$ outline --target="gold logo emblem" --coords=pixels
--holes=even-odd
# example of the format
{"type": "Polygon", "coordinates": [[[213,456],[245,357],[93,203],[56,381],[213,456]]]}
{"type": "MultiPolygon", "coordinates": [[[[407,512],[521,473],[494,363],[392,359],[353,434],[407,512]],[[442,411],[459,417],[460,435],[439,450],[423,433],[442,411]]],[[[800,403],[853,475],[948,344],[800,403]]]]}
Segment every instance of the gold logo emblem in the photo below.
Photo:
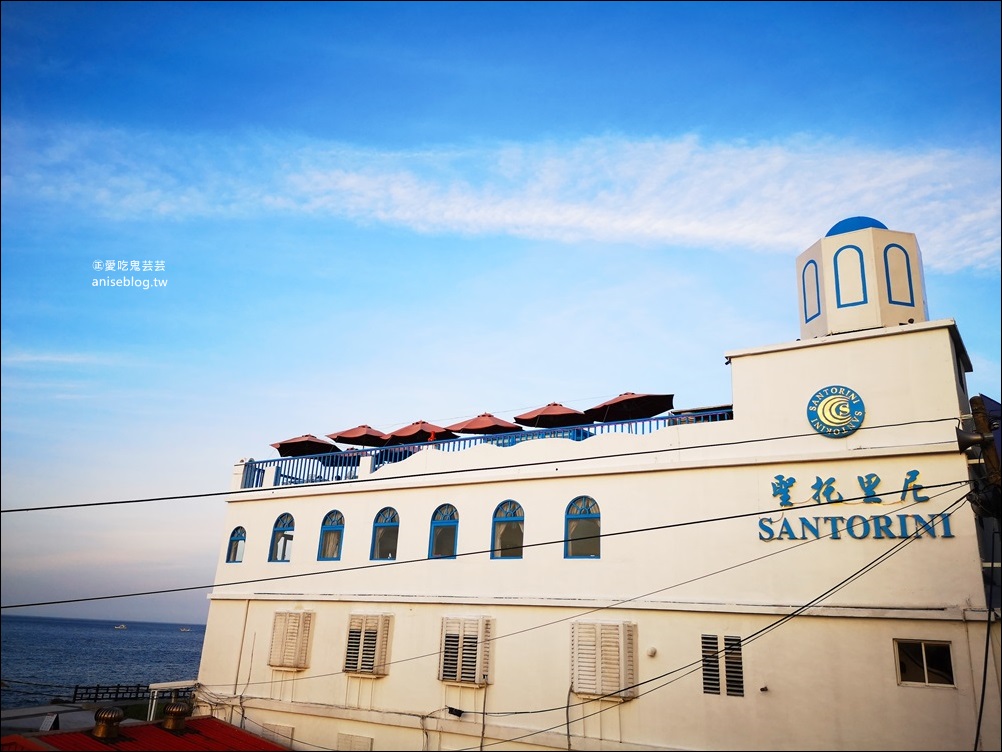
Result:
{"type": "Polygon", "coordinates": [[[832,385],[818,390],[809,400],[806,417],[816,432],[829,438],[838,438],[850,435],[860,427],[865,416],[865,406],[861,397],[854,390],[844,386],[832,385]]]}

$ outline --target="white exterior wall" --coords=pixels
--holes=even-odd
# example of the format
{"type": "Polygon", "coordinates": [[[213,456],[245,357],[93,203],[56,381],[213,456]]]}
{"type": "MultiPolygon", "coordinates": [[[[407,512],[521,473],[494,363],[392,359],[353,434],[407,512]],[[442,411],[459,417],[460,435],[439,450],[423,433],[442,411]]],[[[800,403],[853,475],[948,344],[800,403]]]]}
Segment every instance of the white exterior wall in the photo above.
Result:
{"type": "MultiPolygon", "coordinates": [[[[952,322],[933,322],[732,353],[734,421],[676,426],[648,435],[602,435],[579,442],[551,439],[448,453],[428,449],[359,481],[241,492],[230,499],[199,677],[203,705],[227,720],[292,726],[296,749],[337,748],[337,733],[373,738],[375,749],[477,749],[482,739],[503,749],[779,749],[971,749],[978,718],[985,644],[985,601],[973,514],[966,502],[967,457],[957,449],[955,429],[966,411],[963,378],[966,358],[952,322]],[[575,620],[636,622],[640,698],[595,702],[570,693],[570,623],[575,620]],[[492,617],[495,621],[491,682],[486,689],[446,684],[437,680],[440,625],[443,616],[492,617]],[[388,676],[362,679],[342,674],[349,614],[393,614],[388,676]],[[700,634],[751,636],[777,625],[743,647],[744,697],[702,693],[700,634]],[[819,436],[809,426],[805,409],[813,391],[830,384],[846,385],[863,395],[867,413],[862,429],[841,440],[819,436]],[[898,685],[894,639],[950,642],[955,687],[898,685]],[[316,612],[310,666],[300,671],[275,671],[266,665],[274,612],[287,609],[316,612]],[[562,544],[566,506],[581,494],[595,498],[601,510],[602,550],[600,559],[565,559],[562,544]],[[764,540],[763,525],[777,531],[785,518],[800,536],[801,519],[891,515],[883,537],[832,537],[822,521],[822,535],[764,540]],[[490,559],[492,513],[506,499],[515,499],[526,511],[523,559],[490,559]],[[900,543],[900,514],[931,520],[952,507],[948,531],[925,535],[796,617],[783,621],[900,543]],[[446,502],[459,509],[458,558],[428,560],[431,514],[446,502]],[[401,516],[396,560],[369,562],[373,518],[388,505],[401,516]],[[320,524],[332,508],[346,517],[341,561],[316,561],[320,524]],[[267,562],[272,525],[284,511],[297,520],[291,562],[267,562]],[[239,525],[247,530],[246,554],[240,564],[224,563],[229,531],[239,525]],[[814,479],[832,477],[845,502],[821,505],[812,499],[814,479]],[[879,474],[881,503],[863,503],[857,476],[879,474]],[[799,479],[790,491],[793,506],[782,508],[771,487],[776,475],[799,479]],[[900,493],[910,470],[922,487],[900,493]],[[465,711],[461,719],[446,713],[447,705],[465,711]]],[[[996,622],[980,742],[982,749],[1000,749],[998,635],[996,622]]]]}

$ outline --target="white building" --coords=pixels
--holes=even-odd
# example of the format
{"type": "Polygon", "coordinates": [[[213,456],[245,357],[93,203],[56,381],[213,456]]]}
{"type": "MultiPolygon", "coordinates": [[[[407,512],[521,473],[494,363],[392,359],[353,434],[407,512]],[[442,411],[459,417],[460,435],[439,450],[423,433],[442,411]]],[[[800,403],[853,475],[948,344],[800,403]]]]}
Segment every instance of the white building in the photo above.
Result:
{"type": "Polygon", "coordinates": [[[584,432],[537,432],[432,443],[403,449],[342,452],[326,465],[312,459],[245,461],[236,465],[199,673],[196,711],[286,737],[293,749],[457,750],[461,749],[688,750],[1000,750],[999,571],[983,543],[998,539],[998,464],[990,486],[983,457],[997,450],[977,436],[965,380],[971,365],[953,320],[928,321],[919,247],[914,236],[859,216],[840,223],[796,259],[799,341],[729,352],[734,403],[716,410],[691,410],[642,421],[587,425],[584,432]]]}

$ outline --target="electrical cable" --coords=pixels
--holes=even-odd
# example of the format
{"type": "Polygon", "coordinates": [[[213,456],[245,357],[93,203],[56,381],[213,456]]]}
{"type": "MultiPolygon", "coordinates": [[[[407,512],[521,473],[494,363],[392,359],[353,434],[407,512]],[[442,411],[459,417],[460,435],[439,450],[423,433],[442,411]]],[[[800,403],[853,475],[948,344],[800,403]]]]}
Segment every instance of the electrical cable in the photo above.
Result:
{"type": "MultiPolygon", "coordinates": [[[[497,641],[593,614],[613,609],[638,600],[730,571],[776,556],[780,556],[803,546],[815,543],[830,536],[826,535],[814,540],[808,540],[708,573],[666,586],[662,588],[632,597],[619,600],[607,605],[576,612],[569,616],[552,620],[526,628],[490,638],[491,643],[497,641]]],[[[244,691],[250,686],[262,684],[289,683],[301,682],[341,675],[345,671],[338,671],[304,677],[291,677],[279,679],[245,683],[244,691]]],[[[440,650],[392,661],[385,665],[390,666],[442,655],[440,650]]],[[[907,509],[926,502],[913,502],[901,508],[907,509]]],[[[948,493],[950,489],[946,489],[930,498],[948,493]]]]}
{"type": "MultiPolygon", "coordinates": [[[[377,482],[442,476],[486,471],[551,465],[555,463],[574,463],[693,450],[716,448],[811,437],[817,434],[804,432],[790,435],[740,440],[660,449],[640,450],[582,457],[572,457],[519,463],[398,475],[391,478],[367,478],[316,483],[307,483],[275,487],[280,488],[308,488],[330,485],[340,486],[377,482]]],[[[229,496],[259,492],[264,488],[243,489],[121,500],[0,509],[0,514],[21,513],[167,501],[176,501],[221,496],[229,496]]],[[[959,418],[949,417],[858,428],[857,433],[870,430],[944,422],[956,422],[959,418]]],[[[924,443],[914,446],[956,445],[955,441],[924,443]]]]}
{"type": "MultiPolygon", "coordinates": [[[[77,603],[165,594],[239,585],[243,585],[352,572],[381,567],[401,566],[428,561],[426,557],[414,559],[401,559],[341,568],[241,580],[223,583],[216,583],[98,596],[91,596],[69,599],[0,605],[0,610],[77,603]]],[[[788,506],[713,518],[706,518],[689,521],[579,537],[578,541],[670,529],[679,527],[753,517],[776,511],[791,511],[796,507],[788,506]]],[[[968,479],[922,486],[925,490],[971,483],[968,479]]],[[[524,549],[566,543],[566,538],[522,545],[524,549]]],[[[481,549],[474,551],[457,553],[453,559],[488,554],[497,549],[481,549]]],[[[857,500],[865,500],[865,495],[836,502],[841,503],[857,500]]],[[[902,488],[902,494],[910,489],[902,488]]],[[[811,503],[805,500],[802,504],[811,503]]]]}
{"type": "MultiPolygon", "coordinates": [[[[897,553],[906,545],[921,537],[917,530],[916,532],[899,541],[888,550],[883,552],[873,560],[858,570],[810,601],[772,623],[741,640],[742,645],[749,644],[771,632],[822,601],[862,576],[871,571],[897,553]]],[[[664,687],[696,671],[702,664],[702,659],[695,662],[647,680],[631,687],[627,687],[603,696],[609,697],[635,687],[639,687],[677,673],[691,667],[691,669],[681,676],[677,676],[670,681],[644,691],[638,697],[664,687]]],[[[484,709],[484,715],[512,716],[520,714],[550,712],[562,709],[568,714],[570,706],[569,702],[566,706],[541,710],[525,711],[511,711],[501,712],[495,711],[488,714],[484,709]]],[[[506,742],[515,741],[558,728],[564,724],[559,724],[551,728],[535,731],[523,736],[505,740],[506,742]]],[[[941,514],[946,514],[964,502],[967,494],[961,497],[950,504],[941,514]]],[[[582,705],[602,699],[600,696],[578,704],[582,705]]],[[[794,547],[783,550],[791,550],[795,548],[816,541],[806,541],[794,547]]],[[[217,702],[225,703],[225,698],[216,694],[217,702]]],[[[580,720],[605,711],[604,708],[595,713],[585,716],[580,720]]],[[[422,718],[428,717],[438,711],[434,711],[430,714],[422,714],[422,718]]],[[[507,637],[518,633],[511,633],[497,638],[507,637]]],[[[726,652],[727,648],[718,652],[718,656],[726,652]]],[[[317,749],[325,748],[314,745],[307,745],[317,749]]],[[[529,630],[519,630],[519,634],[529,630]]],[[[485,746],[494,746],[494,742],[485,746]]],[[[484,744],[481,739],[481,750],[484,744]]],[[[427,655],[438,655],[436,653],[427,655]]],[[[308,679],[304,677],[302,681],[308,679]]]]}
{"type": "MultiPolygon", "coordinates": [[[[990,575],[987,590],[987,614],[984,653],[984,661],[979,709],[974,744],[972,749],[977,752],[979,748],[984,709],[990,649],[991,629],[992,620],[994,615],[994,603],[993,599],[994,585],[994,576],[990,575]]],[[[1000,536],[997,528],[991,536],[991,563],[995,562],[996,543],[1000,536]]]]}
{"type": "MultiPolygon", "coordinates": [[[[194,586],[182,588],[176,588],[118,595],[105,596],[38,603],[2,606],[5,608],[17,608],[38,605],[51,605],[61,603],[70,603],[83,601],[100,600],[111,598],[131,597],[136,596],[177,592],[187,590],[206,589],[211,587],[252,583],[257,582],[289,579],[293,577],[308,576],[315,574],[323,574],[352,571],[360,569],[366,569],[376,566],[386,566],[387,562],[339,570],[329,570],[325,572],[310,573],[252,580],[221,584],[194,586]]],[[[760,631],[742,640],[742,644],[747,644],[765,635],[801,613],[805,609],[809,608],[821,599],[826,598],[833,594],[867,572],[881,563],[894,554],[897,550],[915,539],[914,534],[898,542],[889,550],[876,559],[869,565],[858,571],[842,582],[809,603],[789,614],[760,631]]],[[[813,434],[797,434],[797,435],[742,441],[721,443],[687,447],[677,447],[668,449],[639,451],[579,458],[569,458],[562,460],[550,460],[543,462],[538,462],[499,466],[499,468],[520,467],[530,467],[536,465],[549,465],[555,462],[577,462],[628,456],[637,456],[656,453],[670,452],[678,450],[705,448],[717,446],[729,446],[739,444],[752,443],[760,441],[774,441],[791,438],[797,438],[813,434]]],[[[231,496],[239,493],[260,491],[262,489],[241,489],[237,491],[227,491],[211,493],[158,497],[146,499],[140,499],[65,505],[2,510],[4,513],[11,512],[19,512],[42,511],[52,509],[67,509],[81,507],[101,506],[115,504],[140,503],[152,501],[179,500],[224,495],[231,496]]],[[[586,536],[581,539],[608,537],[654,531],[703,523],[723,521],[764,514],[766,512],[755,512],[716,518],[710,518],[673,524],[606,533],[594,536],[586,536]]],[[[965,480],[931,486],[923,486],[924,489],[940,488],[945,486],[954,487],[971,481],[965,480]]],[[[405,476],[398,476],[393,479],[423,477],[430,475],[448,474],[456,471],[448,471],[444,473],[424,473],[405,476]]],[[[567,542],[562,539],[532,544],[526,544],[526,547],[560,544],[567,542]]],[[[939,422],[946,420],[956,420],[946,418],[926,421],[913,421],[899,425],[911,425],[921,423],[939,422]]],[[[391,562],[393,565],[400,564],[415,563],[419,561],[426,561],[426,558],[391,562]]],[[[490,553],[491,549],[460,554],[462,556],[476,555],[486,553],[490,553]]],[[[676,669],[651,680],[647,680],[644,684],[672,674],[684,669],[676,669]]],[[[550,712],[548,711],[510,711],[502,715],[513,715],[523,712],[550,712]]],[[[790,506],[768,511],[780,511],[787,512],[792,511],[790,506]]],[[[790,550],[813,541],[806,541],[785,550],[790,550]]],[[[502,635],[495,639],[512,636],[517,632],[506,635],[502,635]]],[[[531,627],[517,633],[525,632],[540,627],[531,627]]],[[[472,470],[480,471],[494,468],[476,468],[472,470]]],[[[598,611],[615,606],[597,608],[592,611],[598,611]]],[[[644,695],[661,687],[656,687],[643,693],[644,695]]],[[[950,508],[952,508],[964,500],[962,499],[953,504],[950,508]]],[[[633,599],[628,599],[614,605],[620,605],[633,599]]],[[[988,621],[990,628],[991,620],[991,614],[990,609],[988,621]]],[[[837,503],[847,503],[853,500],[849,499],[837,503]]],[[[658,590],[645,595],[649,595],[662,591],[658,590]]],[[[982,691],[982,704],[984,701],[984,695],[982,691]]],[[[366,480],[383,480],[381,479],[362,479],[366,480]]],[[[676,681],[681,677],[677,677],[671,681],[676,681]]],[[[979,734],[980,732],[980,718],[979,714],[979,734]]],[[[925,445],[931,446],[940,442],[925,445]]],[[[436,652],[428,655],[437,655],[436,652]]],[[[987,648],[986,650],[986,662],[987,660],[987,648]]],[[[978,742],[976,738],[975,748],[978,742]]],[[[485,709],[483,714],[487,715],[485,709]]],[[[323,749],[321,746],[316,749],[323,749]]],[[[809,503],[805,501],[803,505],[809,503]]],[[[539,731],[533,733],[543,733],[539,731]]],[[[864,497],[855,497],[861,499],[864,497]]],[[[741,566],[744,564],[734,565],[741,566]]],[[[644,596],[636,596],[639,598],[644,596]]]]}
{"type": "MultiPolygon", "coordinates": [[[[912,542],[920,537],[917,532],[899,541],[888,551],[883,552],[874,559],[835,585],[805,604],[741,641],[742,645],[752,642],[803,613],[855,580],[871,571],[912,542]]],[[[636,684],[588,700],[578,704],[583,705],[619,695],[624,691],[645,685],[691,667],[686,673],[669,681],[638,694],[637,698],[658,690],[695,672],[702,664],[702,659],[636,684]]],[[[519,741],[560,728],[564,724],[557,724],[550,727],[533,731],[526,734],[486,745],[491,746],[519,741]]],[[[578,721],[603,713],[619,705],[600,709],[583,716],[578,721]]],[[[962,504],[967,497],[962,497],[949,505],[946,509],[952,509],[962,504]]],[[[556,707],[543,711],[527,711],[532,713],[551,712],[564,708],[556,707]]],[[[506,716],[521,714],[520,712],[508,712],[506,716]]],[[[721,655],[727,652],[726,647],[716,654],[721,655]]],[[[469,747],[463,749],[471,752],[475,748],[469,747]]]]}

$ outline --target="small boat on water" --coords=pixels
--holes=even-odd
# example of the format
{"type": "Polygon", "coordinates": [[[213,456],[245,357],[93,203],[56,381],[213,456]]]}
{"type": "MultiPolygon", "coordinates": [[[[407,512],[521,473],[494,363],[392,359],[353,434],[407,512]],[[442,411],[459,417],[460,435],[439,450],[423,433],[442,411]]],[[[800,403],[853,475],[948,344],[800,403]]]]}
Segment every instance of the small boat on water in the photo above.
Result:
{"type": "Polygon", "coordinates": [[[124,630],[128,627],[124,624],[119,624],[114,627],[114,629],[119,630],[124,630]]]}
{"type": "Polygon", "coordinates": [[[184,632],[189,632],[192,630],[188,627],[180,627],[179,631],[184,632]]]}

